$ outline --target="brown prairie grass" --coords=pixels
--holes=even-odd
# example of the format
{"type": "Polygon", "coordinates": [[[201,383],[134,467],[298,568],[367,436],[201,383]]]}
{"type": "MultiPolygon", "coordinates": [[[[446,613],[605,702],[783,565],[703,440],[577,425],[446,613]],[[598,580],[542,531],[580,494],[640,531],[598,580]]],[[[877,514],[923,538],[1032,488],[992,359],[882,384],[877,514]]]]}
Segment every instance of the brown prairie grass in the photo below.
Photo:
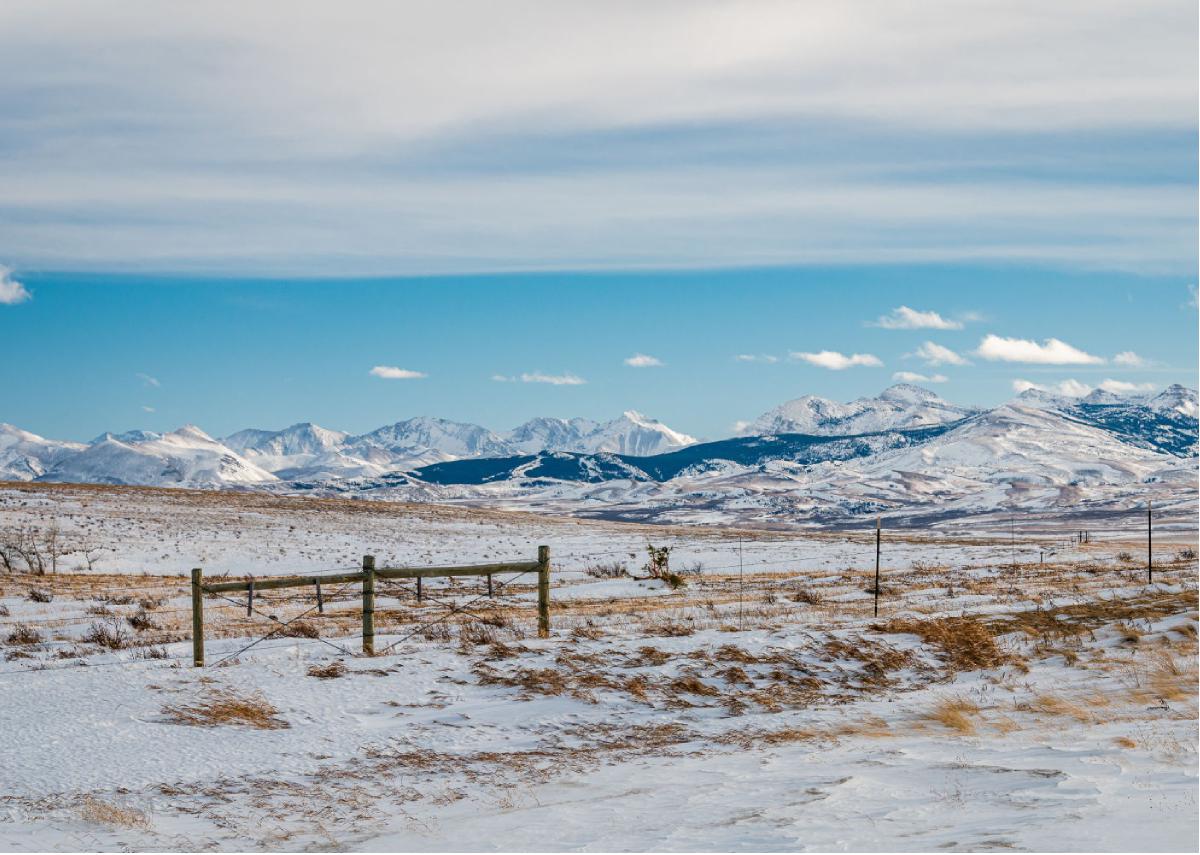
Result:
{"type": "Polygon", "coordinates": [[[162,711],[173,723],[203,727],[227,725],[242,725],[257,729],[282,729],[290,726],[287,722],[278,717],[279,710],[260,694],[240,695],[230,689],[219,688],[208,690],[206,697],[190,705],[166,706],[162,711]]]}
{"type": "Polygon", "coordinates": [[[79,807],[79,811],[81,818],[88,822],[113,827],[149,830],[151,826],[149,819],[143,812],[131,808],[127,808],[87,795],[82,798],[79,807]]]}
{"type": "Polygon", "coordinates": [[[345,665],[339,660],[333,660],[323,665],[313,665],[308,668],[306,672],[308,676],[323,679],[335,679],[344,676],[347,672],[345,665]]]}
{"type": "Polygon", "coordinates": [[[1113,739],[1114,744],[1121,748],[1132,749],[1137,748],[1137,742],[1127,736],[1118,736],[1113,739]]]}
{"type": "Polygon", "coordinates": [[[952,671],[969,670],[997,667],[1011,660],[997,645],[993,634],[981,620],[965,616],[940,618],[925,620],[893,620],[876,628],[886,633],[913,634],[940,651],[945,658],[948,669],[952,671]]]}
{"type": "Polygon", "coordinates": [[[970,717],[979,714],[980,710],[977,704],[962,696],[942,698],[929,714],[929,718],[963,735],[975,734],[976,729],[975,721],[970,717]]]}

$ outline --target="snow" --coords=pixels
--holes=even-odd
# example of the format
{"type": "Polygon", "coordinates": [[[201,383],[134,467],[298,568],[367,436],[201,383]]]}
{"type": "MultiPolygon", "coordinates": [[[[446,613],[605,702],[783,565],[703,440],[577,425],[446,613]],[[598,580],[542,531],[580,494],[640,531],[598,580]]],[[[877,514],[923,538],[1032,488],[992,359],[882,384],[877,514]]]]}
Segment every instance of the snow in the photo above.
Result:
{"type": "MultiPolygon", "coordinates": [[[[77,642],[99,600],[77,593],[38,604],[24,597],[25,578],[3,581],[4,627],[33,622],[64,642],[0,664],[1,850],[200,849],[508,850],[865,851],[1012,848],[1045,851],[1196,850],[1195,562],[1165,566],[1151,589],[1116,556],[1135,547],[1122,532],[1100,533],[1093,544],[1067,544],[1061,535],[1020,531],[1014,547],[1000,532],[969,537],[886,536],[883,621],[965,614],[1000,617],[1079,603],[1168,598],[1177,608],[1133,620],[1140,638],[1130,645],[1115,618],[1070,640],[1048,641],[1012,632],[1000,644],[1026,663],[945,674],[939,654],[915,635],[881,631],[865,591],[874,555],[874,532],[827,534],[660,528],[436,507],[238,494],[49,486],[0,489],[0,511],[19,525],[58,521],[64,535],[111,548],[97,568],[96,584],[162,585],[173,597],[157,610],[160,621],[188,621],[186,592],[176,579],[141,576],[176,572],[202,560],[207,571],[270,573],[331,570],[373,551],[385,562],[452,563],[529,557],[537,543],[550,543],[553,563],[553,637],[538,640],[527,626],[531,586],[505,597],[526,611],[496,637],[507,647],[414,637],[375,659],[344,656],[316,639],[270,638],[225,668],[190,669],[187,638],[161,644],[169,659],[138,659],[138,649],[56,656],[77,642]],[[164,708],[199,701],[219,689],[262,695],[289,726],[278,730],[177,725],[164,708]],[[639,574],[647,542],[672,546],[672,569],[698,569],[681,591],[647,580],[592,578],[584,569],[616,562],[639,574]],[[773,710],[750,699],[782,670],[816,681],[814,697],[773,710]],[[85,818],[85,796],[145,813],[149,827],[113,827],[85,818]],[[974,732],[960,733],[930,718],[930,711],[948,697],[978,705],[974,732]],[[908,659],[877,685],[860,656],[880,646],[908,659]],[[1168,662],[1181,671],[1187,693],[1162,700],[1144,692],[1168,662]],[[563,674],[568,689],[556,694],[504,682],[525,672],[563,674]],[[339,658],[350,673],[319,681],[307,669],[339,658]],[[1047,712],[1036,705],[1048,696],[1080,705],[1081,714],[1047,712]],[[669,687],[690,676],[717,694],[682,693],[669,687]],[[620,688],[635,677],[646,681],[645,701],[620,688]],[[727,682],[736,663],[754,685],[727,682]],[[819,595],[812,605],[791,598],[796,591],[819,595]]],[[[404,637],[388,617],[413,604],[388,587],[377,600],[378,648],[404,637]]],[[[223,638],[217,602],[210,604],[209,664],[246,646],[245,630],[223,638]]],[[[430,585],[429,593],[452,604],[469,602],[479,586],[430,585]]],[[[1196,538],[1192,532],[1163,534],[1162,559],[1196,538]]],[[[328,628],[327,640],[357,650],[357,637],[328,628]]],[[[278,602],[285,620],[300,607],[278,602]]],[[[138,606],[108,605],[119,616],[138,606]]]]}
{"type": "Polygon", "coordinates": [[[797,433],[828,436],[861,434],[897,429],[921,427],[953,422],[971,415],[976,410],[951,404],[930,391],[911,384],[897,384],[885,390],[876,398],[861,398],[844,404],[817,396],[809,395],[782,404],[757,418],[741,432],[746,435],[759,435],[783,433],[797,433]]]}

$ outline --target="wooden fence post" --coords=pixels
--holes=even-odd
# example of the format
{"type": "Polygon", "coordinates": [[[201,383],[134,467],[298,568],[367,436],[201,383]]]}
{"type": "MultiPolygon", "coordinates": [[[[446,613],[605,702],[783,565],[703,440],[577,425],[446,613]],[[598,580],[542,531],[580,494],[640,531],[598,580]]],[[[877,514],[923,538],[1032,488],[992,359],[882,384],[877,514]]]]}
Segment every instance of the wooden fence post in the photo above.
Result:
{"type": "Polygon", "coordinates": [[[1152,584],[1153,578],[1152,549],[1152,501],[1148,499],[1147,512],[1147,560],[1148,584],[1152,584]]]}
{"type": "Polygon", "coordinates": [[[362,649],[364,655],[373,656],[375,652],[374,637],[374,621],[375,561],[374,556],[367,555],[362,558],[363,573],[362,592],[362,649]]]}
{"type": "Polygon", "coordinates": [[[550,569],[549,547],[544,545],[538,547],[538,636],[542,638],[548,638],[550,630],[549,603],[550,569]]]}
{"type": "Polygon", "coordinates": [[[202,568],[193,568],[191,572],[192,614],[192,631],[194,667],[204,667],[203,611],[202,584],[202,568]]]}

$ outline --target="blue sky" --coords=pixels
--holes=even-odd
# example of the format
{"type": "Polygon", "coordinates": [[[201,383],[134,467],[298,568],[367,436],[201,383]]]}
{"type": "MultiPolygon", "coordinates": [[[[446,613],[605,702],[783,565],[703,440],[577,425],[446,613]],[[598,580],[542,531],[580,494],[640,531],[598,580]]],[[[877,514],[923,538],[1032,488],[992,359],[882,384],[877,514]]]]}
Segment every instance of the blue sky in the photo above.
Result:
{"type": "Polygon", "coordinates": [[[4,420],[46,436],[86,440],[105,430],[168,429],[193,421],[217,436],[248,426],[275,428],[304,420],[357,433],[413,415],[430,414],[504,430],[534,415],[610,418],[631,407],[699,437],[716,438],[781,401],[808,393],[844,400],[877,393],[903,371],[946,380],[923,384],[958,403],[994,404],[1011,397],[1018,379],[1053,388],[1064,382],[1197,385],[1195,295],[1184,278],[953,265],[884,266],[631,273],[549,273],[364,280],[302,281],[61,274],[22,277],[33,299],[0,308],[6,370],[0,383],[4,420]],[[913,320],[961,329],[877,327],[902,305],[923,314],[913,320]],[[824,352],[875,357],[881,364],[828,368],[824,352]],[[392,380],[370,374],[377,365],[426,375],[392,380]],[[1036,344],[1037,350],[1008,341],[976,355],[986,335],[1036,344]],[[1046,339],[1057,339],[1095,361],[1046,349],[1046,339]],[[624,362],[640,353],[664,364],[632,368],[624,362]],[[578,377],[582,384],[537,382],[540,378],[578,377]],[[969,364],[951,364],[929,341],[969,364]]]}
{"type": "Polygon", "coordinates": [[[0,5],[0,318],[2,419],[48,435],[85,439],[103,430],[197,422],[213,433],[310,419],[354,432],[421,412],[505,428],[537,413],[607,418],[631,406],[697,435],[717,437],[783,399],[810,392],[841,399],[878,392],[899,372],[946,377],[933,385],[955,401],[997,403],[1020,381],[1068,388],[1196,381],[1196,316],[1187,290],[1197,282],[1197,8],[1194,0],[1007,0],[925,0],[921,4],[715,0],[507,2],[213,2],[169,6],[144,0],[11,0],[0,5]],[[902,306],[937,314],[955,328],[904,330],[864,325],[902,306]],[[961,365],[915,356],[926,342],[953,351],[961,365]],[[375,365],[428,375],[409,379],[368,375],[375,365]],[[666,364],[636,368],[623,363],[640,352],[666,364]],[[523,382],[537,373],[586,383],[523,382]]]}

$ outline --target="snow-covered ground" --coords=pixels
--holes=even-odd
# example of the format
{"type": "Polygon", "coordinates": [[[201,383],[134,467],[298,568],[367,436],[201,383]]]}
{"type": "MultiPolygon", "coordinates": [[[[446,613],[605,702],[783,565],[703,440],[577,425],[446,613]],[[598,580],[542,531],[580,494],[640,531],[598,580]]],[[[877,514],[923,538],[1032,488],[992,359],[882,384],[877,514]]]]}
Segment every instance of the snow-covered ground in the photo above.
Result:
{"type": "MultiPolygon", "coordinates": [[[[873,532],[833,534],[671,529],[423,506],[127,489],[36,487],[0,491],[5,526],[27,529],[57,522],[63,543],[90,550],[91,572],[81,551],[63,557],[59,576],[0,575],[0,849],[711,850],[897,850],[978,849],[1195,851],[1197,844],[1197,587],[1194,531],[1162,536],[1155,585],[1145,585],[1137,532],[1093,529],[1090,544],[1068,543],[1068,532],[1024,531],[929,537],[885,532],[881,615],[872,616],[873,532]],[[409,586],[389,586],[377,605],[378,657],[357,657],[357,590],[331,598],[318,618],[309,591],[272,592],[257,604],[286,621],[301,614],[322,638],[271,637],[221,667],[191,668],[185,569],[262,575],[352,567],[368,552],[384,563],[431,564],[530,558],[540,543],[550,544],[555,565],[552,636],[535,638],[530,580],[514,580],[489,601],[475,581],[430,586],[418,605],[409,586]],[[671,568],[685,571],[682,589],[648,579],[594,577],[621,564],[640,577],[647,543],[673,546],[671,568]],[[268,726],[184,724],[198,704],[250,700],[268,726]],[[119,650],[86,639],[98,623],[128,636],[119,650]],[[39,642],[9,640],[21,625],[38,631],[39,642]],[[343,674],[310,675],[340,661],[343,674]],[[31,600],[35,588],[54,595],[48,603],[31,600]],[[448,605],[467,609],[442,624],[448,605]]],[[[208,602],[210,667],[273,628],[270,619],[245,615],[244,599],[208,602]]]]}

